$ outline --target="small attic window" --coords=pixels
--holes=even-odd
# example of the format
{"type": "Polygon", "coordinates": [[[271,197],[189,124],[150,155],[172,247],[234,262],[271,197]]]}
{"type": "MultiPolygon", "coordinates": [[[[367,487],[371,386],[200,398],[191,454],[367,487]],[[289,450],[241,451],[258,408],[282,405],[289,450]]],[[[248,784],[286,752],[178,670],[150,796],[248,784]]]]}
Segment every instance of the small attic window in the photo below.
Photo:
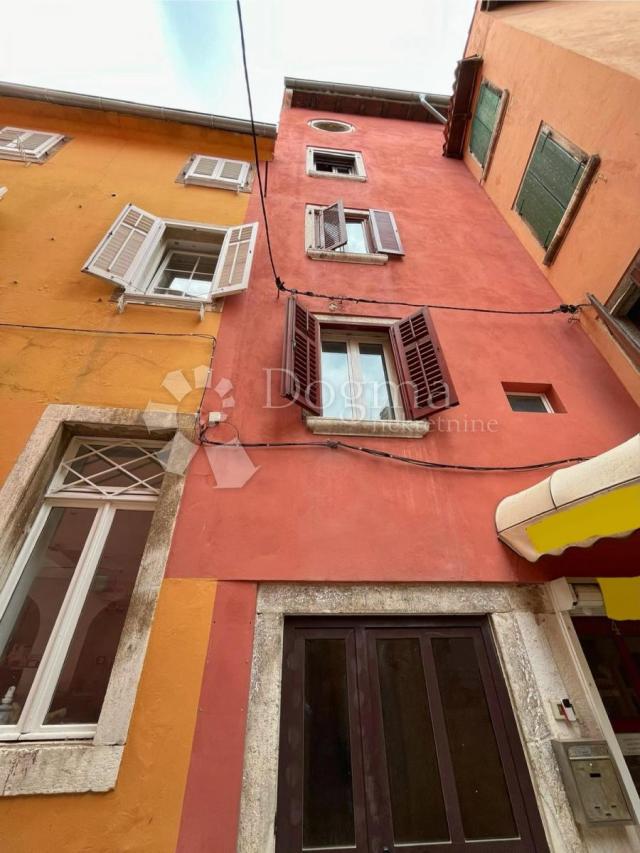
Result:
{"type": "Polygon", "coordinates": [[[315,129],[335,133],[344,133],[353,131],[356,128],[351,124],[337,120],[321,119],[310,120],[309,125],[315,129]]]}

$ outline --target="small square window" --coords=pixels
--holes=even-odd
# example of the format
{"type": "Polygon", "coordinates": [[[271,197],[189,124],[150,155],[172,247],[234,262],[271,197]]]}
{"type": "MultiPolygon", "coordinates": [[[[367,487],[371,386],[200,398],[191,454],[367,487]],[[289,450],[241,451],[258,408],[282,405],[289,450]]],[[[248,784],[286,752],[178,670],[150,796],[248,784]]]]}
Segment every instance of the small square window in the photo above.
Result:
{"type": "Polygon", "coordinates": [[[553,413],[554,410],[546,395],[541,393],[507,392],[506,395],[512,410],[515,412],[540,413],[553,413]]]}
{"type": "Polygon", "coordinates": [[[307,147],[306,173],[313,176],[348,178],[362,181],[366,179],[363,157],[359,152],[307,147]]]}

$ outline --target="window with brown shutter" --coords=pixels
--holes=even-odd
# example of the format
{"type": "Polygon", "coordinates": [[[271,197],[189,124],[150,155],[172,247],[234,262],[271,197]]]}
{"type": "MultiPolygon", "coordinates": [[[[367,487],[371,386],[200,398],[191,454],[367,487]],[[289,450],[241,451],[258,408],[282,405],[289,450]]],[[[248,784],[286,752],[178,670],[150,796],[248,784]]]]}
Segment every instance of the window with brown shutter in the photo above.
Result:
{"type": "MultiPolygon", "coordinates": [[[[383,434],[380,429],[374,430],[373,425],[385,421],[418,420],[457,404],[457,398],[428,311],[423,309],[397,322],[380,320],[375,323],[359,324],[357,317],[338,323],[338,318],[327,318],[326,325],[299,304],[295,296],[290,296],[287,305],[284,345],[282,394],[308,411],[343,426],[349,434],[369,434],[356,431],[357,424],[371,424],[372,433],[383,434]]],[[[317,423],[315,418],[310,428],[319,432],[326,431],[326,423],[317,423]]],[[[420,437],[414,431],[411,437],[420,437]]]]}
{"type": "Polygon", "coordinates": [[[403,256],[404,252],[395,218],[391,211],[376,209],[365,210],[346,208],[340,200],[327,207],[307,205],[306,243],[307,253],[315,259],[381,264],[386,262],[389,255],[403,256]]]}
{"type": "Polygon", "coordinates": [[[320,364],[320,324],[315,316],[300,305],[292,294],[288,299],[286,311],[286,320],[283,353],[282,396],[293,401],[313,414],[322,414],[322,398],[320,380],[321,369],[320,364]]]}
{"type": "Polygon", "coordinates": [[[402,396],[409,418],[418,419],[458,404],[458,400],[438,340],[429,312],[425,307],[395,323],[390,330],[398,371],[400,375],[402,396]]]}

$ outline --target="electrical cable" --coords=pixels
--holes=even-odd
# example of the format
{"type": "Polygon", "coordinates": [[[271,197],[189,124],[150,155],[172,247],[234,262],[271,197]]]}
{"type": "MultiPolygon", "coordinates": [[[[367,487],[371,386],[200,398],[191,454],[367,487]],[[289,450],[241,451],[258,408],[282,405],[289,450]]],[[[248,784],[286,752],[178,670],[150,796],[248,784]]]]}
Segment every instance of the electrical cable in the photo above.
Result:
{"type": "Polygon", "coordinates": [[[566,464],[571,464],[586,461],[589,457],[574,457],[529,464],[510,466],[486,466],[468,465],[422,460],[407,456],[338,440],[314,441],[258,442],[234,442],[213,441],[205,437],[206,428],[201,431],[200,439],[202,444],[211,446],[238,447],[253,449],[277,449],[298,447],[307,448],[344,449],[434,470],[454,470],[472,472],[512,472],[536,470],[566,464]]]}
{"type": "Polygon", "coordinates": [[[303,291],[287,287],[282,284],[278,289],[294,294],[327,299],[337,302],[348,301],[358,303],[405,306],[409,307],[471,312],[514,315],[543,315],[560,313],[575,314],[583,307],[589,307],[589,303],[569,304],[562,304],[550,309],[528,310],[520,310],[484,308],[425,303],[416,303],[394,300],[381,300],[373,298],[343,296],[318,293],[311,291],[303,291]]]}
{"type": "Polygon", "coordinates": [[[472,312],[511,315],[544,315],[560,313],[575,314],[583,307],[589,307],[589,303],[569,304],[562,304],[551,309],[533,310],[529,311],[430,304],[422,303],[420,304],[394,300],[384,300],[362,297],[353,297],[319,293],[287,287],[277,274],[273,256],[269,227],[259,161],[257,136],[255,126],[246,52],[243,22],[240,0],[236,0],[240,35],[243,66],[249,110],[255,162],[269,258],[276,287],[279,293],[285,292],[340,302],[346,301],[355,303],[389,305],[409,307],[472,312]]]}
{"type": "Polygon", "coordinates": [[[262,209],[269,258],[275,281],[277,286],[282,285],[281,281],[277,274],[274,261],[270,237],[268,220],[260,168],[257,136],[255,126],[253,108],[248,70],[242,13],[240,0],[236,0],[238,18],[240,34],[242,56],[248,103],[256,169],[260,198],[262,209]]]}
{"type": "Polygon", "coordinates": [[[176,337],[192,337],[205,339],[216,343],[216,337],[212,334],[189,332],[166,332],[94,329],[79,327],[71,327],[22,323],[0,322],[0,327],[33,329],[38,330],[71,332],[93,334],[102,334],[119,336],[124,335],[151,336],[176,337]]]}

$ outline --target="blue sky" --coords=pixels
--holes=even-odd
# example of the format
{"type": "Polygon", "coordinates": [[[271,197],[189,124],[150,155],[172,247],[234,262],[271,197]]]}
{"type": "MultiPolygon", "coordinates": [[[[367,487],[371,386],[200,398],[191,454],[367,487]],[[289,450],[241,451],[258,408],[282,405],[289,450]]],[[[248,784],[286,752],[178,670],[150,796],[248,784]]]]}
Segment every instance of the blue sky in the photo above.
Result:
{"type": "MultiPolygon", "coordinates": [[[[5,6],[0,37],[0,79],[9,81],[242,117],[247,116],[235,2],[231,0],[53,0],[22,0],[5,6]]],[[[447,94],[451,91],[455,61],[461,56],[473,10],[473,0],[325,0],[322,5],[308,0],[243,0],[242,5],[256,119],[277,122],[285,75],[447,94]]]]}

